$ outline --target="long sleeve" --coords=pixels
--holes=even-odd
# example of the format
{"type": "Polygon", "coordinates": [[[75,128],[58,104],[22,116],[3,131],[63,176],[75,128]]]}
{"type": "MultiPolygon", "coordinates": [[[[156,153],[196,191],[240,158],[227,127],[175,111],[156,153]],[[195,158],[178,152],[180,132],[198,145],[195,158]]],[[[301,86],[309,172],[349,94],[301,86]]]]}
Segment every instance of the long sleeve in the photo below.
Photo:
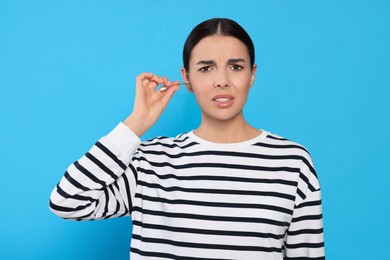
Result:
{"type": "Polygon", "coordinates": [[[108,135],[102,138],[83,156],[77,161],[70,165],[61,180],[51,193],[49,207],[53,213],[63,218],[79,220],[102,219],[122,216],[131,214],[132,204],[137,183],[137,160],[133,160],[133,155],[141,142],[139,138],[128,128],[121,122],[117,127],[112,130],[108,135]]]}
{"type": "Polygon", "coordinates": [[[286,235],[285,246],[285,260],[325,260],[323,228],[321,194],[320,187],[316,173],[312,165],[310,157],[307,162],[303,162],[301,168],[300,179],[298,183],[297,194],[292,220],[286,235]]]}

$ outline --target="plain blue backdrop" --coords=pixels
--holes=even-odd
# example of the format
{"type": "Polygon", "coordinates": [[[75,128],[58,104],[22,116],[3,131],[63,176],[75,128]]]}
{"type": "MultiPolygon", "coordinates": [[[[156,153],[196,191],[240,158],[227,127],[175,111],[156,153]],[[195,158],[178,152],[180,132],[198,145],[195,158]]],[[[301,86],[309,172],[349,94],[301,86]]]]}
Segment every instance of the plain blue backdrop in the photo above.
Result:
{"type": "MultiPolygon", "coordinates": [[[[245,110],[248,121],[256,127],[268,130],[303,144],[311,153],[322,185],[326,251],[328,260],[349,259],[388,259],[389,209],[389,190],[390,172],[388,168],[390,120],[389,92],[390,84],[390,1],[337,0],[181,1],[97,1],[26,1],[0,0],[0,111],[1,115],[0,198],[0,259],[128,259],[131,230],[131,218],[86,222],[65,221],[52,214],[48,208],[49,194],[69,165],[85,153],[99,137],[107,133],[131,112],[134,95],[135,76],[144,71],[153,72],[173,79],[180,79],[182,46],[190,30],[201,21],[214,17],[226,17],[234,19],[246,29],[253,39],[256,49],[257,77],[245,110]]],[[[175,135],[198,126],[200,113],[193,96],[182,88],[175,96],[160,120],[143,138],[150,138],[157,135],[175,135]]]]}

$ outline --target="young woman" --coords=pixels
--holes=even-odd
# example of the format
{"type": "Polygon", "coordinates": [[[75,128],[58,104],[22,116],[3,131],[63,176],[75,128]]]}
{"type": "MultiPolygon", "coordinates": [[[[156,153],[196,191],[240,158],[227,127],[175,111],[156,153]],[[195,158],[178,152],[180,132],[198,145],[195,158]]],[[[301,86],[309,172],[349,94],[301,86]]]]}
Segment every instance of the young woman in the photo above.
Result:
{"type": "Polygon", "coordinates": [[[50,200],[50,209],[61,218],[81,220],[103,219],[130,215],[133,222],[133,231],[130,254],[131,259],[259,259],[263,260],[300,259],[324,259],[324,250],[320,186],[308,152],[300,145],[264,130],[258,130],[247,123],[243,114],[243,108],[255,79],[256,70],[254,48],[251,38],[240,25],[230,19],[210,19],[196,26],[187,38],[183,53],[184,66],[181,71],[187,89],[194,93],[202,112],[202,120],[198,128],[173,138],[161,137],[142,142],[139,137],[153,125],[164,110],[175,91],[179,89],[179,82],[170,82],[167,78],[148,73],[140,74],[136,80],[136,94],[133,111],[130,116],[94,145],[81,159],[70,165],[63,178],[53,191],[50,200]]]}

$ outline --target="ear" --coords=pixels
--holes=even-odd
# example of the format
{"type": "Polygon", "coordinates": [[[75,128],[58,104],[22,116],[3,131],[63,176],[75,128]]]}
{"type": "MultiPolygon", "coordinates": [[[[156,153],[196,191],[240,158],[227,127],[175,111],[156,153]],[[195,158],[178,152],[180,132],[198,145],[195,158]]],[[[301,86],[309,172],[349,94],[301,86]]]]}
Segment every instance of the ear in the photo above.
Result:
{"type": "Polygon", "coordinates": [[[193,91],[193,90],[189,82],[189,78],[189,76],[185,68],[183,68],[185,67],[181,68],[181,75],[184,82],[188,82],[188,83],[185,84],[186,87],[188,91],[192,93],[193,91]]]}
{"type": "Polygon", "coordinates": [[[254,63],[251,74],[250,89],[254,83],[256,73],[257,69],[257,65],[255,64],[254,63]]]}

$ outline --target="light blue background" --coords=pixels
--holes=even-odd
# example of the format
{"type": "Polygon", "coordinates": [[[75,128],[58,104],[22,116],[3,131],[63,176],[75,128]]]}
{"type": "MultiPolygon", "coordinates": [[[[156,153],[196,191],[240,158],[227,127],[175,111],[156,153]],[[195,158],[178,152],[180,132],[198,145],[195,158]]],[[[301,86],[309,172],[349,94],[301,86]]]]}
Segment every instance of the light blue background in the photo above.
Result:
{"type": "MultiPolygon", "coordinates": [[[[80,223],[62,220],[49,212],[48,203],[50,192],[60,179],[67,166],[84,154],[98,138],[107,133],[131,112],[134,93],[135,76],[144,71],[150,71],[174,79],[180,79],[182,46],[190,30],[201,21],[214,17],[229,17],[239,22],[253,38],[256,48],[257,77],[245,110],[247,118],[254,126],[279,134],[305,145],[312,154],[322,186],[327,259],[384,259],[388,256],[389,220],[388,209],[390,172],[386,160],[389,156],[390,108],[389,104],[390,90],[390,1],[326,0],[194,1],[26,1],[0,0],[0,120],[1,124],[0,189],[0,259],[128,259],[131,228],[130,218],[80,223]]],[[[143,138],[148,138],[158,135],[175,135],[198,126],[200,113],[193,97],[182,88],[175,96],[161,119],[143,138]]]]}

